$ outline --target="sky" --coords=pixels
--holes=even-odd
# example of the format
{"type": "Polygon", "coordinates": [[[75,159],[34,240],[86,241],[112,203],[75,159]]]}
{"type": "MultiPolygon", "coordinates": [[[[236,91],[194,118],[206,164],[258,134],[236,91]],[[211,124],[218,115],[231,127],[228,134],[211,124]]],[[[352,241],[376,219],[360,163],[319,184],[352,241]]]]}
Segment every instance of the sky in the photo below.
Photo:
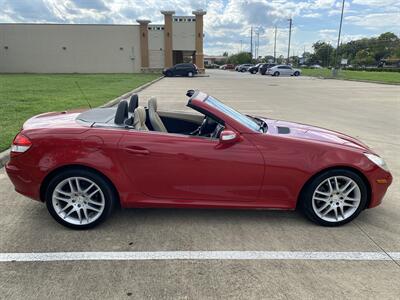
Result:
{"type": "MultiPolygon", "coordinates": [[[[225,50],[230,54],[250,50],[250,32],[252,26],[254,31],[254,42],[258,31],[259,41],[258,53],[262,56],[273,54],[274,34],[274,27],[277,26],[277,55],[287,55],[287,49],[289,26],[288,18],[293,18],[293,23],[291,55],[301,55],[304,50],[312,52],[312,44],[317,41],[327,41],[336,47],[342,0],[229,0],[72,0],[0,0],[0,23],[88,23],[111,24],[136,24],[136,19],[150,19],[153,24],[163,24],[163,16],[159,10],[174,10],[177,15],[191,15],[192,10],[201,9],[208,11],[204,18],[204,53],[210,55],[221,55],[225,50]]],[[[364,37],[376,36],[384,32],[390,31],[400,36],[400,0],[346,0],[342,34],[343,42],[364,37]]]]}

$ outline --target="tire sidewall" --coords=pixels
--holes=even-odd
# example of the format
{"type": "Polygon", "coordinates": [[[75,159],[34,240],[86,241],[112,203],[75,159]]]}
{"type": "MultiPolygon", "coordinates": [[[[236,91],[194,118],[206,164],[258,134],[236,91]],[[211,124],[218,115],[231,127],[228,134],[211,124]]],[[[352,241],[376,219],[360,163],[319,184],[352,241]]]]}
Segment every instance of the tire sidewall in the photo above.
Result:
{"type": "Polygon", "coordinates": [[[336,169],[332,170],[329,170],[315,177],[308,185],[305,189],[301,199],[301,207],[303,212],[307,218],[316,223],[320,225],[325,226],[331,227],[343,225],[351,221],[356,218],[367,205],[368,201],[368,192],[367,187],[363,179],[356,173],[352,171],[345,169],[336,169]],[[332,222],[326,221],[320,218],[315,212],[312,206],[312,198],[315,190],[319,185],[322,182],[326,179],[333,176],[345,176],[350,178],[355,181],[360,189],[361,194],[361,198],[359,206],[352,216],[344,220],[337,222],[332,222]]]}
{"type": "Polygon", "coordinates": [[[188,72],[187,76],[189,77],[193,77],[193,72],[188,72]]]}
{"type": "Polygon", "coordinates": [[[297,70],[294,74],[295,77],[296,75],[296,77],[300,75],[300,74],[297,70]]]}
{"type": "Polygon", "coordinates": [[[281,74],[277,71],[273,73],[273,76],[276,76],[277,77],[281,74]]]}
{"type": "Polygon", "coordinates": [[[166,74],[167,77],[172,77],[172,75],[173,75],[171,71],[167,71],[166,74]]]}
{"type": "Polygon", "coordinates": [[[115,194],[109,182],[99,175],[94,172],[82,169],[70,169],[72,170],[67,170],[56,175],[51,179],[46,190],[45,195],[46,206],[51,216],[59,223],[67,227],[74,229],[87,229],[92,228],[96,226],[105,220],[111,213],[116,202],[115,198],[115,194]],[[82,177],[87,178],[91,180],[97,184],[102,191],[104,195],[105,201],[105,206],[103,212],[100,217],[90,224],[80,225],[71,224],[62,219],[56,212],[53,206],[52,199],[53,192],[56,186],[63,180],[70,177],[82,177]]]}

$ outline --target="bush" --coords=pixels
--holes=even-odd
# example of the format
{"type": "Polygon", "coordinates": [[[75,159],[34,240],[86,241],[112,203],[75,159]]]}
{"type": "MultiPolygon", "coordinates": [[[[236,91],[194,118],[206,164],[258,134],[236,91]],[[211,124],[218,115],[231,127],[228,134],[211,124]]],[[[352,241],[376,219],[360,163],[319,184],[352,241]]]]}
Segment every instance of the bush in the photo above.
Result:
{"type": "Polygon", "coordinates": [[[400,72],[400,68],[380,68],[374,67],[370,68],[354,67],[345,67],[342,69],[346,70],[355,71],[359,71],[376,72],[400,72]]]}

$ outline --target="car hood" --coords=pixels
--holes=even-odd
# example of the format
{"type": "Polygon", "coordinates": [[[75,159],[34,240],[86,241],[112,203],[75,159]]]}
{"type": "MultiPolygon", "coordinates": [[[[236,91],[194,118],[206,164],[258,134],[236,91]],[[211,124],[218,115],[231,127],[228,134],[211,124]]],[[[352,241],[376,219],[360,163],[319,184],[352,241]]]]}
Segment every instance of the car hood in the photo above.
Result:
{"type": "Polygon", "coordinates": [[[286,121],[269,119],[265,118],[261,118],[266,122],[268,126],[268,130],[266,134],[273,135],[278,135],[284,137],[293,137],[306,140],[311,140],[324,142],[328,143],[337,144],[365,150],[370,150],[368,146],[356,139],[347,135],[334,131],[322,128],[304,124],[286,121]]]}

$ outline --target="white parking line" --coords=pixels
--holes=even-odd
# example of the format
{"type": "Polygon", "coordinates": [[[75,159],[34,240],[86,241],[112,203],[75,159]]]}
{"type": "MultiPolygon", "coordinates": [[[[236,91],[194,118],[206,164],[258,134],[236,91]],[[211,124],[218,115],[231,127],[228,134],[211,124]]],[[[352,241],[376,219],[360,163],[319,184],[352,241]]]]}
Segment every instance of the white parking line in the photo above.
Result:
{"type": "Polygon", "coordinates": [[[384,252],[309,252],[287,251],[157,251],[155,252],[60,252],[38,253],[0,253],[0,262],[11,262],[15,261],[22,262],[70,261],[90,261],[94,260],[98,261],[105,260],[339,260],[362,261],[375,261],[400,260],[400,252],[390,252],[387,254],[384,252]]]}

